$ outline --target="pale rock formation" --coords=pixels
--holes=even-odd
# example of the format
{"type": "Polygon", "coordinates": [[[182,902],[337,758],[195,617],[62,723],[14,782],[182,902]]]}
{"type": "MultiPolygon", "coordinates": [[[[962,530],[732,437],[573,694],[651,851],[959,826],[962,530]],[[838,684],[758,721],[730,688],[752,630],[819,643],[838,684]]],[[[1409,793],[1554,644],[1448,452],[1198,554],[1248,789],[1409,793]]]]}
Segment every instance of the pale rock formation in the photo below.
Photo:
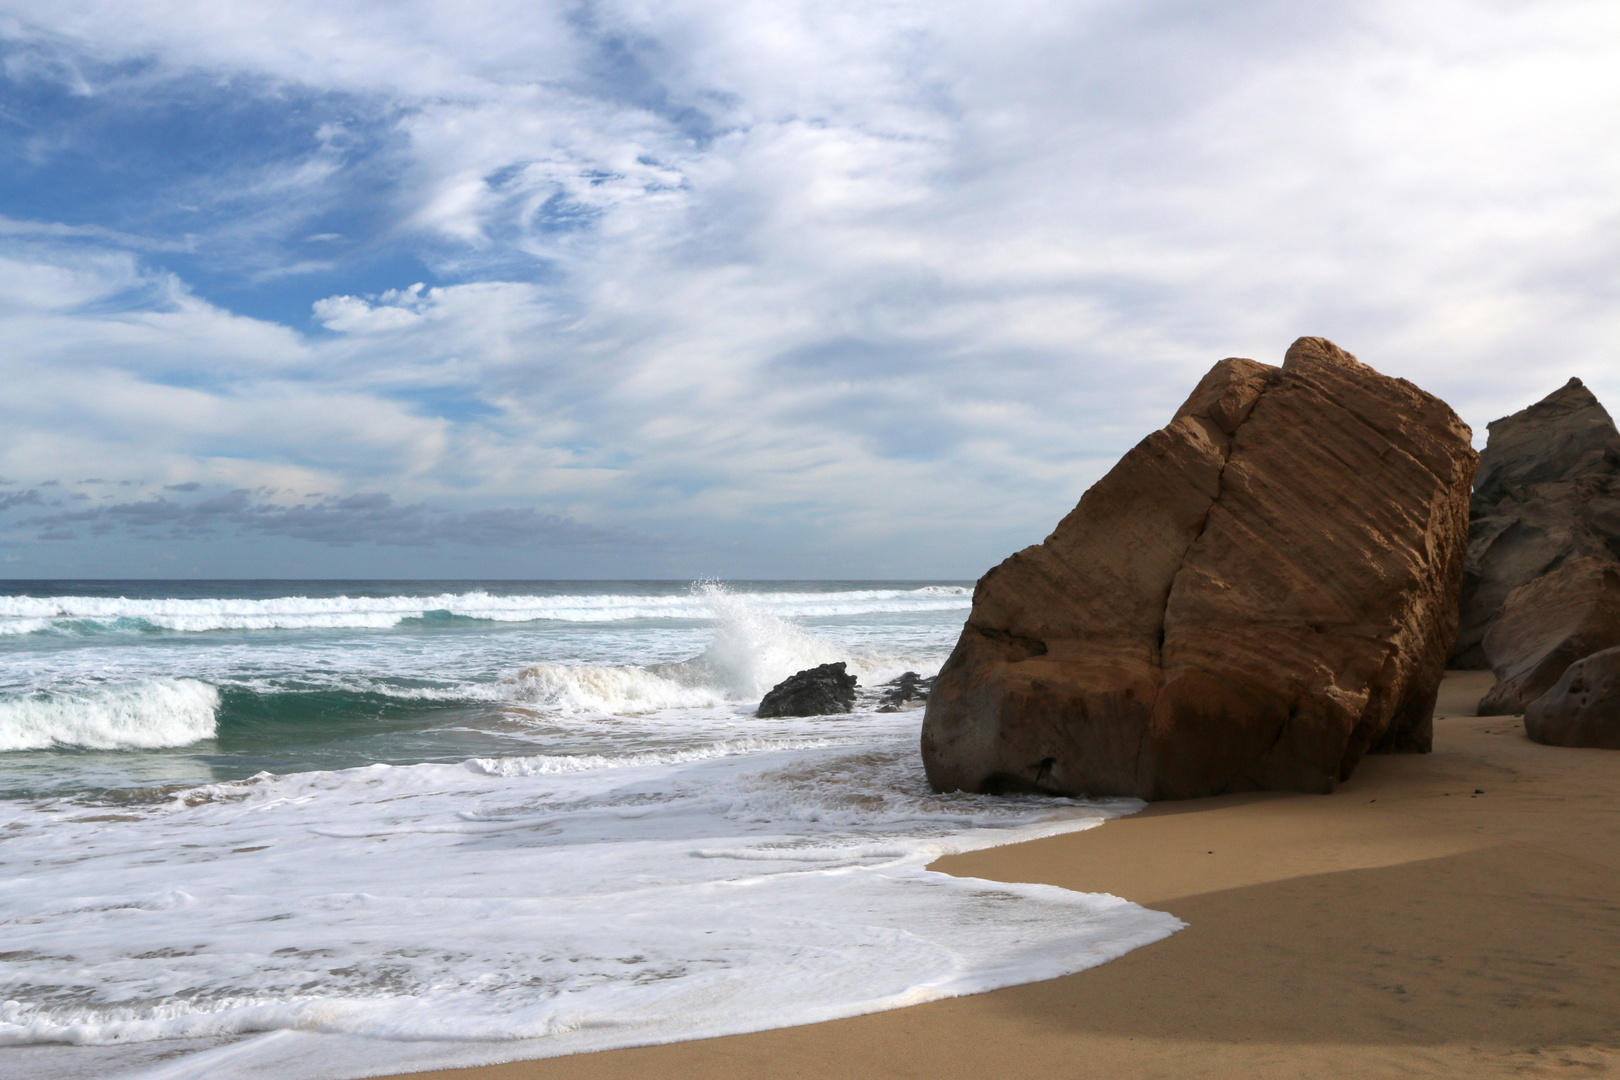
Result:
{"type": "Polygon", "coordinates": [[[1470,539],[1460,602],[1460,629],[1450,667],[1483,668],[1490,665],[1482,639],[1510,592],[1571,560],[1586,557],[1620,560],[1620,437],[1609,414],[1579,379],[1572,378],[1565,386],[1522,411],[1491,423],[1470,509],[1470,539]]]}

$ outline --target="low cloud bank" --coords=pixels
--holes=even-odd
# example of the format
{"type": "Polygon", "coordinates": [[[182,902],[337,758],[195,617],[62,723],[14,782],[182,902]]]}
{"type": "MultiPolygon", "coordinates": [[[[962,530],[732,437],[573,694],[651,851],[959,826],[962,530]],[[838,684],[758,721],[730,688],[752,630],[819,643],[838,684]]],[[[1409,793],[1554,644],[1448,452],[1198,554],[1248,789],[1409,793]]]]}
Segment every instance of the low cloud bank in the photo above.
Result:
{"type": "MultiPolygon", "coordinates": [[[[663,539],[625,529],[589,525],[532,507],[502,507],[465,511],[438,510],[424,503],[398,504],[386,493],[368,493],[290,504],[272,502],[243,488],[189,501],[158,496],[79,509],[63,509],[26,516],[0,527],[46,541],[67,541],[116,533],[153,540],[188,540],[251,535],[276,536],[342,547],[362,543],[415,547],[447,545],[512,548],[552,547],[581,548],[664,546],[663,539]]],[[[20,507],[62,506],[62,501],[47,499],[37,487],[0,495],[0,513],[20,507]]],[[[200,485],[190,483],[166,487],[171,491],[196,491],[200,485]]]]}

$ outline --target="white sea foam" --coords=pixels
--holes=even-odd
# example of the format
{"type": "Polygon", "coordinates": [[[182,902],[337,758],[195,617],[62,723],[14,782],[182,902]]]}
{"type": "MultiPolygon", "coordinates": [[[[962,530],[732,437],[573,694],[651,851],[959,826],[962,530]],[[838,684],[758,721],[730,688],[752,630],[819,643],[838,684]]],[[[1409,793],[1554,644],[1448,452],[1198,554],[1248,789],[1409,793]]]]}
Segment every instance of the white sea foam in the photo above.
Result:
{"type": "Polygon", "coordinates": [[[465,768],[488,775],[506,777],[537,776],[655,765],[679,765],[742,754],[789,750],[818,749],[848,743],[852,740],[821,737],[757,738],[743,737],[678,750],[654,751],[616,755],[542,755],[468,759],[465,768]]]}
{"type": "Polygon", "coordinates": [[[191,679],[152,679],[131,684],[0,695],[0,752],[65,746],[96,749],[145,749],[182,746],[213,736],[220,697],[216,687],[191,679]]]}
{"type": "Polygon", "coordinates": [[[701,708],[724,704],[728,697],[719,686],[686,684],[639,667],[574,664],[540,664],[530,666],[484,690],[492,698],[530,706],[547,712],[628,714],[647,713],[666,708],[701,708]]]}
{"type": "MultiPolygon", "coordinates": [[[[156,629],[186,632],[285,629],[389,629],[408,619],[422,619],[441,612],[456,617],[505,622],[597,623],[652,619],[708,620],[715,617],[716,598],[725,595],[720,589],[697,590],[683,595],[493,595],[483,591],[429,596],[164,599],[0,596],[0,634],[156,629]]],[[[956,586],[926,586],[913,589],[860,589],[837,592],[757,592],[746,595],[757,609],[782,617],[808,618],[965,609],[971,603],[971,590],[956,586]]]]}
{"type": "Polygon", "coordinates": [[[844,659],[868,689],[908,668],[930,674],[947,656],[970,592],[944,587],[730,594],[713,587],[673,596],[499,598],[477,594],[314,601],[110,601],[0,614],[51,632],[9,638],[0,652],[0,701],[27,711],[30,746],[110,745],[136,753],[0,754],[0,790],[41,794],[0,800],[8,872],[0,877],[0,920],[8,959],[0,980],[0,1041],[16,1070],[44,1080],[347,1077],[655,1043],[843,1016],[1078,971],[1173,931],[1176,920],[1109,897],[940,877],[925,867],[938,854],[1087,827],[1131,805],[935,794],[926,788],[916,747],[917,712],[760,720],[751,706],[766,687],[804,666],[844,659]],[[196,749],[138,749],[212,734],[219,686],[255,737],[196,749]],[[223,628],[234,618],[296,631],[220,635],[138,633],[169,618],[173,628],[223,628]],[[463,763],[298,771],[310,762],[424,761],[463,763]],[[458,703],[449,709],[386,706],[379,725],[378,695],[458,703]],[[287,771],[194,787],[220,767],[287,771]],[[487,620],[403,620],[438,610],[487,620]],[[497,620],[533,617],[537,625],[517,630],[497,620]],[[296,633],[317,624],[353,632],[296,633]]]}
{"type": "Polygon", "coordinates": [[[830,1019],[1075,972],[1172,933],[1180,922],[1113,897],[949,877],[925,870],[937,855],[1085,828],[1139,804],[932,794],[924,784],[911,717],[863,715],[834,740],[730,740],[658,754],[472,760],[463,765],[377,766],[211,785],[135,813],[67,818],[0,803],[12,872],[0,880],[0,913],[11,955],[0,1014],[0,1045],[107,1047],[60,1060],[89,1062],[81,1075],[118,1076],[118,1047],[147,1040],[195,1039],[196,1052],[145,1063],[138,1074],[152,1080],[222,1075],[354,1077],[640,1045],[830,1019]]]}

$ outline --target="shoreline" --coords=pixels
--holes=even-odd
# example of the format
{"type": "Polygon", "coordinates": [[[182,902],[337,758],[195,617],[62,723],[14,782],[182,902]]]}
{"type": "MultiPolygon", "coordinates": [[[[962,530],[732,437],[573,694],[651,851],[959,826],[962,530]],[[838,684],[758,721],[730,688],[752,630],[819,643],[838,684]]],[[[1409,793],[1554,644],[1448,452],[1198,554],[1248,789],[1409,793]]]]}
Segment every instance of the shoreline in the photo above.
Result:
{"type": "Polygon", "coordinates": [[[1529,742],[1517,717],[1473,717],[1473,705],[1492,681],[1489,671],[1448,673],[1437,708],[1434,754],[1368,757],[1334,796],[1255,793],[1159,804],[1096,829],[943,858],[933,868],[952,874],[1111,893],[1182,918],[1189,928],[1110,962],[1067,977],[842,1020],[736,1036],[470,1068],[401,1074],[401,1080],[572,1080],[785,1077],[976,1077],[1002,1074],[1115,1077],[1620,1076],[1620,752],[1545,747],[1529,742]]]}

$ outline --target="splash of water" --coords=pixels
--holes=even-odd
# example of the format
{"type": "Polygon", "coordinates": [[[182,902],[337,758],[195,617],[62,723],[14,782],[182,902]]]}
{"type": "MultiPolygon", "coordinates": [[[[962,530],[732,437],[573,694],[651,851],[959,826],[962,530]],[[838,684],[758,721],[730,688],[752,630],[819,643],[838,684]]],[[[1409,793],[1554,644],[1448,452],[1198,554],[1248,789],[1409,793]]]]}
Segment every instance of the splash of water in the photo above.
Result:
{"type": "Polygon", "coordinates": [[[499,692],[508,699],[559,712],[645,713],[664,708],[698,708],[758,700],[770,688],[796,672],[825,663],[843,661],[868,686],[916,665],[912,658],[855,650],[817,635],[769,609],[752,595],[734,593],[715,580],[694,583],[691,594],[716,625],[710,643],[700,654],[684,661],[642,667],[566,664],[532,664],[504,682],[499,692]]]}

